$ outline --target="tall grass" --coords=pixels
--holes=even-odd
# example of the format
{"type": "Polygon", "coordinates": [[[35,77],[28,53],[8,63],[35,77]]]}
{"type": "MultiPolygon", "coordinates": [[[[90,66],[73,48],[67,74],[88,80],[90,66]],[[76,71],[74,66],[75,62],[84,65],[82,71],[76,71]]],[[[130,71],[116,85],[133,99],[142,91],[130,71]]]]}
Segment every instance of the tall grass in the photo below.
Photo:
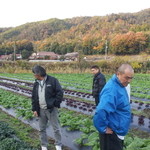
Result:
{"type": "Polygon", "coordinates": [[[108,57],[108,59],[102,59],[95,61],[87,61],[61,62],[38,62],[20,61],[1,61],[0,64],[0,72],[11,73],[31,73],[32,67],[37,64],[42,66],[48,71],[46,72],[55,73],[89,73],[90,71],[90,67],[93,65],[97,65],[101,68],[102,72],[107,73],[114,73],[120,64],[124,63],[128,63],[131,64],[134,69],[136,73],[150,73],[150,58],[145,56],[145,58],[143,55],[143,59],[139,57],[140,56],[131,59],[131,56],[120,56],[116,57],[112,56],[114,57],[108,57]],[[140,60],[138,59],[136,58],[140,58],[140,60]]]}

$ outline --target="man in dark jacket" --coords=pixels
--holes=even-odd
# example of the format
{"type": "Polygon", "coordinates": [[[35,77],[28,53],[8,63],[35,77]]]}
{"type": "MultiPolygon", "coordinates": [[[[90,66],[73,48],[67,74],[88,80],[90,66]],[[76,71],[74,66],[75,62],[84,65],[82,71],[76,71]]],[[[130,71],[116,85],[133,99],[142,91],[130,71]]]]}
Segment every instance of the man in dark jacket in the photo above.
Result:
{"type": "Polygon", "coordinates": [[[32,109],[34,116],[38,117],[39,119],[40,137],[42,150],[47,150],[48,142],[46,131],[46,129],[48,121],[49,120],[53,128],[54,132],[55,140],[55,144],[56,150],[61,150],[61,145],[62,147],[61,140],[61,135],[59,122],[58,117],[58,109],[56,108],[60,108],[60,104],[62,101],[63,95],[63,91],[57,79],[51,76],[47,75],[45,69],[42,67],[38,65],[37,65],[33,67],[32,72],[33,72],[36,79],[33,87],[32,96],[32,109]]]}
{"type": "Polygon", "coordinates": [[[96,65],[91,67],[91,71],[94,76],[93,80],[92,93],[93,97],[95,98],[95,102],[96,106],[98,105],[99,101],[99,95],[102,89],[106,83],[106,80],[104,75],[100,72],[100,68],[96,65]]]}

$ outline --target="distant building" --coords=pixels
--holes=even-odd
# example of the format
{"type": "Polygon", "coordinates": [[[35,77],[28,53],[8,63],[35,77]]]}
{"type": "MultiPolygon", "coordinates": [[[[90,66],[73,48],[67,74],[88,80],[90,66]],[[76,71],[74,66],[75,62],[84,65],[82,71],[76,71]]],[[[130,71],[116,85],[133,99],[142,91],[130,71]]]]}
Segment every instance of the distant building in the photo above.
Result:
{"type": "Polygon", "coordinates": [[[0,60],[8,60],[9,56],[10,55],[0,55],[0,60]]]}
{"type": "Polygon", "coordinates": [[[38,60],[36,59],[41,60],[57,60],[59,55],[54,53],[55,52],[39,52],[37,53],[33,53],[29,58],[29,60],[38,60]]]}
{"type": "Polygon", "coordinates": [[[22,59],[22,55],[20,54],[16,54],[16,59],[18,60],[22,59]]]}
{"type": "Polygon", "coordinates": [[[66,61],[67,60],[73,60],[74,61],[78,59],[79,53],[77,52],[71,52],[73,53],[68,53],[64,55],[66,61]]]}
{"type": "MultiPolygon", "coordinates": [[[[2,55],[0,56],[0,60],[14,60],[13,56],[14,58],[14,55],[12,54],[8,54],[10,55],[2,55]]],[[[22,55],[20,54],[16,54],[15,60],[19,60],[22,59],[22,55]]]]}

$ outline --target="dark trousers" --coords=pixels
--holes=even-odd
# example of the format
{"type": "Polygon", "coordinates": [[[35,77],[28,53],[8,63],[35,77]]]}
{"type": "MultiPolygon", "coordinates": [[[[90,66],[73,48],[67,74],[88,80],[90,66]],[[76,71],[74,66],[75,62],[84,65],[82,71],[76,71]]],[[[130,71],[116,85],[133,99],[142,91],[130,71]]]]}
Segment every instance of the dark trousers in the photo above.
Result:
{"type": "Polygon", "coordinates": [[[96,107],[98,105],[99,101],[99,96],[95,96],[94,99],[95,97],[95,101],[96,107]]]}
{"type": "Polygon", "coordinates": [[[123,140],[119,139],[117,135],[114,133],[112,134],[100,134],[100,150],[123,150],[123,140]]]}

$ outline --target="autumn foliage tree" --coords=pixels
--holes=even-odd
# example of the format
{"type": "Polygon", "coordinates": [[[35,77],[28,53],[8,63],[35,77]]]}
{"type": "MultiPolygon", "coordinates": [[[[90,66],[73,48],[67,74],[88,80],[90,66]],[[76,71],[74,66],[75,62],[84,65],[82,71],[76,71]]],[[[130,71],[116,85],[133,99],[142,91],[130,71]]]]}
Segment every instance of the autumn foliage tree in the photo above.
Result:
{"type": "Polygon", "coordinates": [[[14,42],[16,45],[16,52],[24,54],[26,53],[43,51],[51,51],[62,55],[71,52],[75,51],[82,50],[84,55],[101,54],[105,54],[108,48],[108,53],[120,55],[129,54],[138,54],[142,52],[150,53],[150,22],[149,24],[150,16],[150,8],[136,13],[127,13],[113,14],[105,16],[85,17],[76,17],[68,19],[52,19],[30,23],[19,26],[12,28],[0,28],[0,55],[9,54],[13,54],[13,48],[14,42]]]}
{"type": "Polygon", "coordinates": [[[3,42],[0,46],[0,52],[2,52],[2,54],[8,54],[6,55],[14,53],[14,47],[15,45],[16,54],[19,53],[17,54],[22,54],[23,59],[27,59],[31,54],[33,51],[33,45],[31,41],[27,40],[23,39],[25,40],[11,41],[4,43],[3,42]]]}
{"type": "Polygon", "coordinates": [[[147,39],[146,34],[145,36],[142,32],[138,32],[136,33],[129,31],[131,32],[129,32],[125,34],[118,34],[112,39],[110,43],[111,47],[111,52],[118,55],[131,54],[138,54],[142,51],[143,51],[146,45],[146,41],[147,39]]]}

